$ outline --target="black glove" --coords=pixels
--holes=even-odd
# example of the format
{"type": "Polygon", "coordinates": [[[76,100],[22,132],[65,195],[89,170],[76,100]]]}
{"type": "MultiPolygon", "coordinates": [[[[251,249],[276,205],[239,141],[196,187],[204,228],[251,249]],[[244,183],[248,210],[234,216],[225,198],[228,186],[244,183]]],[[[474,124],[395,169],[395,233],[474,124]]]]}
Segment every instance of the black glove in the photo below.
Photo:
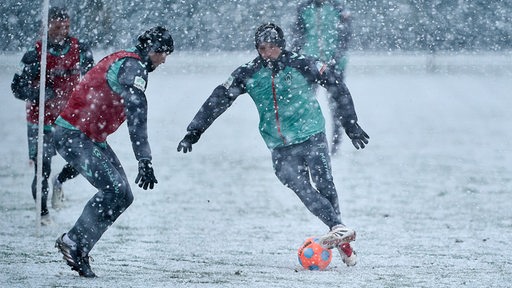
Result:
{"type": "Polygon", "coordinates": [[[138,186],[143,188],[146,191],[149,185],[150,190],[154,188],[154,184],[158,183],[154,175],[154,170],[153,170],[151,161],[147,159],[143,159],[139,161],[138,168],[138,174],[135,180],[135,183],[139,185],[138,186]]]}
{"type": "Polygon", "coordinates": [[[197,143],[201,135],[198,131],[190,131],[184,136],[183,140],[181,140],[177,148],[178,153],[179,152],[183,150],[183,153],[191,152],[192,150],[192,144],[193,144],[197,143]]]}
{"type": "Polygon", "coordinates": [[[361,149],[365,148],[365,144],[368,144],[369,135],[356,123],[351,123],[346,126],[345,127],[345,131],[348,136],[352,141],[352,143],[356,149],[362,148],[361,149]]]}
{"type": "MultiPolygon", "coordinates": [[[[24,75],[20,75],[16,73],[13,78],[11,85],[11,89],[15,97],[15,98],[26,101],[30,101],[34,103],[39,103],[39,86],[33,86],[31,81],[24,75]]],[[[48,83],[45,90],[45,101],[49,100],[55,97],[55,93],[52,88],[48,83]]]]}

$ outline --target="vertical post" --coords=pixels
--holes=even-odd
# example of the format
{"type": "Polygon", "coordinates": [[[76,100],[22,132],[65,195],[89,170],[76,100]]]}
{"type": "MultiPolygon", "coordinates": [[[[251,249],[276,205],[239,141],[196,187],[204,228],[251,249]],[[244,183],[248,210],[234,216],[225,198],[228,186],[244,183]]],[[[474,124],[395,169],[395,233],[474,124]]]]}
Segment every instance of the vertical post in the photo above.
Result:
{"type": "Polygon", "coordinates": [[[44,0],[42,8],[42,32],[41,41],[42,45],[41,50],[40,73],[39,105],[38,132],[38,145],[37,152],[36,175],[36,233],[39,237],[41,222],[41,207],[42,185],[43,174],[42,169],[43,164],[44,134],[45,97],[46,83],[47,44],[48,32],[48,22],[49,0],[44,0]]]}

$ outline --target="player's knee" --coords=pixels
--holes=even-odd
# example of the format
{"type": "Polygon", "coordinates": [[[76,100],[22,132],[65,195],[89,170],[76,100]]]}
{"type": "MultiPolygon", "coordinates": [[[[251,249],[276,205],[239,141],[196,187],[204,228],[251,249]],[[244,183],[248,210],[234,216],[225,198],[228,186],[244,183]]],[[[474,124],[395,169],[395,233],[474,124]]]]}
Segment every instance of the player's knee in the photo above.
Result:
{"type": "Polygon", "coordinates": [[[291,188],[297,186],[295,182],[298,180],[293,178],[295,177],[290,177],[290,175],[285,173],[278,173],[277,171],[276,175],[277,177],[283,185],[284,185],[291,188]]]}
{"type": "Polygon", "coordinates": [[[134,199],[133,192],[132,194],[131,188],[129,184],[126,180],[121,180],[119,183],[119,188],[120,194],[119,192],[119,197],[122,197],[122,203],[124,204],[125,208],[129,206],[133,203],[134,199]]]}
{"type": "Polygon", "coordinates": [[[125,196],[125,206],[128,207],[133,203],[134,199],[133,193],[131,191],[131,190],[127,192],[125,196]]]}

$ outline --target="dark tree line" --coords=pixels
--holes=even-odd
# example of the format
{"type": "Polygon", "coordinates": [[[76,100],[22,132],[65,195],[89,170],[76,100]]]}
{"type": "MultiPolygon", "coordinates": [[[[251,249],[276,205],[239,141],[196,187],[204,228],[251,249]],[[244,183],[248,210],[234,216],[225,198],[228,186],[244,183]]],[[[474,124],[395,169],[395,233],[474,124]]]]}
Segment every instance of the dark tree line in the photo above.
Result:
{"type": "MultiPolygon", "coordinates": [[[[135,36],[152,25],[165,25],[171,30],[178,50],[245,50],[253,48],[253,35],[255,28],[264,22],[272,21],[282,26],[290,40],[296,9],[300,1],[270,0],[239,0],[223,1],[201,0],[190,1],[182,0],[89,0],[75,1],[53,0],[52,4],[66,6],[72,17],[72,30],[74,35],[89,42],[96,48],[119,48],[131,45],[135,36]]],[[[353,14],[353,36],[352,49],[361,50],[449,50],[453,51],[468,50],[507,50],[512,48],[512,1],[464,0],[400,0],[392,1],[372,0],[368,1],[346,0],[345,4],[353,14]]],[[[3,0],[0,6],[2,18],[0,24],[0,51],[15,51],[24,50],[34,42],[39,33],[42,5],[42,1],[14,0],[3,0]]]]}

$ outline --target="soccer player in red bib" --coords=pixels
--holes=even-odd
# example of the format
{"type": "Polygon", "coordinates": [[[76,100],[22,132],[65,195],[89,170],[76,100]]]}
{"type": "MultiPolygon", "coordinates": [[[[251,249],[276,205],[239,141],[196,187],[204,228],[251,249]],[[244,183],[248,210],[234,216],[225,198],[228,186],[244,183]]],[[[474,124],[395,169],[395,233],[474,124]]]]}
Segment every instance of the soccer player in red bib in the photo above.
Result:
{"type": "Polygon", "coordinates": [[[147,113],[148,107],[145,91],[147,86],[148,74],[165,61],[167,56],[174,50],[173,39],[167,29],[157,26],[146,31],[138,37],[138,44],[133,48],[116,52],[102,59],[93,69],[89,71],[73,93],[67,105],[57,118],[54,139],[57,151],[83,175],[98,191],[86,204],[81,215],[72,228],[57,239],[56,244],[67,264],[81,276],[88,277],[96,277],[89,264],[89,253],[103,234],[130,205],[133,201],[133,195],[127,177],[117,156],[106,141],[108,136],[113,133],[126,121],[139,172],[135,180],[143,189],[153,189],[157,182],[151,162],[152,158],[147,132],[147,113]]]}

